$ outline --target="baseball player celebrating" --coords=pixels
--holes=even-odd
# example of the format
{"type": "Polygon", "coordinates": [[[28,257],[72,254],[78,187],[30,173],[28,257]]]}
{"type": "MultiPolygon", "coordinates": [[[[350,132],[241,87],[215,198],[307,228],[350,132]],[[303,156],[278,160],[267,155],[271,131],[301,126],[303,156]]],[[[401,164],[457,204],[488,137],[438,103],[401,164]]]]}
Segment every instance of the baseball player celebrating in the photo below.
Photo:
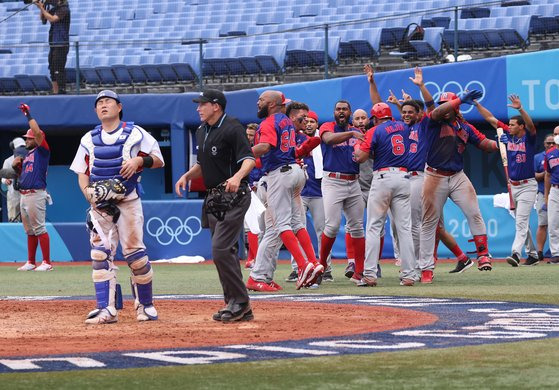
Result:
{"type": "MultiPolygon", "coordinates": [[[[293,256],[299,268],[299,277],[296,284],[297,289],[311,286],[324,271],[324,266],[317,262],[310,237],[303,222],[301,192],[306,180],[304,172],[295,160],[295,130],[292,122],[282,111],[282,93],[275,91],[264,91],[258,99],[258,117],[263,119],[257,132],[255,145],[252,150],[256,158],[261,157],[263,168],[267,175],[267,204],[280,237],[285,246],[293,256]],[[304,252],[300,249],[299,244],[304,252]]],[[[257,253],[255,268],[258,267],[259,258],[257,253]]]]}
{"type": "Polygon", "coordinates": [[[18,107],[27,118],[30,128],[25,135],[25,145],[28,152],[25,158],[15,156],[12,166],[16,172],[19,172],[20,211],[24,228],[27,235],[28,259],[24,265],[18,268],[18,271],[49,271],[53,269],[50,259],[50,239],[45,225],[46,213],[46,204],[49,198],[46,188],[46,181],[50,151],[44,132],[40,130],[38,123],[31,115],[29,105],[22,104],[18,107]],[[42,263],[37,268],[35,256],[38,244],[40,245],[43,257],[42,263]]]}
{"type": "Polygon", "coordinates": [[[111,90],[103,90],[96,97],[94,108],[101,124],[83,136],[70,169],[78,175],[78,183],[86,199],[92,205],[88,212],[92,265],[92,277],[95,288],[97,307],[88,314],[85,324],[104,324],[117,322],[117,309],[121,308],[120,294],[113,262],[119,241],[124,256],[130,268],[132,291],[135,298],[135,307],[138,321],[157,320],[158,315],[152,301],[152,281],[153,273],[143,241],[143,215],[141,202],[137,188],[142,169],[163,167],[164,163],[157,141],[143,129],[132,122],[122,122],[122,106],[119,96],[111,90]]]}
{"type": "Polygon", "coordinates": [[[463,153],[468,142],[487,152],[497,151],[497,142],[489,140],[474,127],[463,120],[459,114],[459,104],[474,104],[474,99],[481,97],[481,92],[474,90],[457,96],[453,93],[447,92],[442,93],[439,98],[439,106],[426,117],[420,139],[426,143],[427,155],[422,197],[422,223],[420,237],[420,253],[419,266],[421,270],[421,283],[432,283],[433,277],[435,236],[442,210],[447,198],[450,197],[460,208],[466,217],[474,237],[478,259],[478,269],[488,271],[492,269],[487,243],[486,229],[477,200],[477,195],[473,186],[463,171],[463,153]]]}
{"type": "MultiPolygon", "coordinates": [[[[538,257],[542,262],[544,258],[544,246],[547,239],[547,233],[548,219],[547,210],[542,209],[545,201],[544,196],[545,188],[544,184],[545,178],[545,171],[544,167],[545,153],[555,145],[553,134],[547,134],[544,140],[544,150],[534,156],[534,168],[536,181],[538,182],[538,192],[536,200],[536,207],[538,218],[538,226],[536,234],[536,242],[538,253],[538,257]]],[[[559,126],[556,128],[559,133],[559,126]]]]}
{"type": "Polygon", "coordinates": [[[523,109],[519,97],[513,94],[509,96],[510,103],[508,106],[518,110],[520,115],[511,117],[508,125],[496,119],[491,112],[479,103],[475,102],[477,109],[487,122],[496,129],[502,128],[504,132],[500,138],[500,142],[506,144],[508,164],[509,180],[513,200],[516,206],[515,211],[515,224],[516,230],[511,253],[506,259],[511,266],[516,267],[520,266],[520,259],[522,248],[525,243],[528,256],[523,265],[536,265],[540,261],[532,237],[529,224],[530,214],[535,202],[537,194],[537,184],[534,169],[534,158],[536,143],[536,129],[528,113],[523,109]]]}
{"type": "Polygon", "coordinates": [[[335,122],[325,122],[320,128],[320,136],[322,140],[322,148],[324,173],[321,186],[325,208],[325,227],[321,237],[320,256],[320,262],[325,267],[327,263],[327,259],[330,254],[341,223],[341,214],[343,210],[347,220],[347,228],[350,234],[355,254],[355,271],[351,279],[356,284],[360,283],[363,271],[365,251],[365,242],[363,224],[364,203],[358,179],[359,175],[359,164],[354,157],[354,147],[358,141],[364,139],[363,133],[354,127],[349,126],[349,120],[352,114],[350,103],[341,99],[335,105],[334,114],[335,122]]]}
{"type": "Polygon", "coordinates": [[[375,127],[366,134],[365,140],[356,150],[357,161],[363,162],[370,157],[374,158],[373,169],[373,179],[371,185],[367,210],[366,245],[365,265],[362,279],[358,286],[376,286],[381,236],[389,207],[391,209],[400,242],[400,253],[402,260],[402,269],[400,275],[400,285],[413,286],[416,273],[414,269],[415,257],[413,251],[410,222],[410,190],[409,177],[407,173],[407,151],[409,147],[409,128],[402,121],[393,121],[390,107],[385,103],[376,103],[372,110],[374,118],[375,127]]]}
{"type": "Polygon", "coordinates": [[[559,126],[554,129],[554,146],[546,151],[544,163],[544,167],[546,171],[545,180],[545,203],[544,208],[548,210],[548,218],[549,240],[551,255],[550,263],[555,264],[559,264],[559,126]]]}

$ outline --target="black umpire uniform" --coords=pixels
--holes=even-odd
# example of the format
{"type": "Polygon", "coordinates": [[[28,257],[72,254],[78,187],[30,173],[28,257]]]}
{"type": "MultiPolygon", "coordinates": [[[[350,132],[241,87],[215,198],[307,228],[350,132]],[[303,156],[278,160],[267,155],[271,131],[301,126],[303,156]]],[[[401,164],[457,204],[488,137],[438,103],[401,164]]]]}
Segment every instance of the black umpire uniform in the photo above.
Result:
{"type": "MultiPolygon", "coordinates": [[[[247,159],[255,160],[246,135],[244,126],[236,119],[224,113],[213,126],[205,122],[197,129],[196,136],[198,148],[197,163],[201,166],[205,185],[208,190],[202,212],[202,220],[206,219],[206,227],[210,228],[212,239],[212,254],[223,290],[226,307],[212,316],[214,320],[224,322],[253,319],[247,290],[243,280],[238,255],[238,238],[244,226],[244,217],[250,205],[251,199],[247,176],[242,179],[237,193],[227,193],[223,191],[223,183],[234,175],[240,168],[243,161],[247,159]],[[217,212],[211,207],[218,197],[222,207],[225,199],[227,206],[225,211],[217,212]]],[[[198,103],[211,102],[218,103],[224,108],[226,104],[225,96],[218,90],[207,90],[193,101],[198,103]]]]}

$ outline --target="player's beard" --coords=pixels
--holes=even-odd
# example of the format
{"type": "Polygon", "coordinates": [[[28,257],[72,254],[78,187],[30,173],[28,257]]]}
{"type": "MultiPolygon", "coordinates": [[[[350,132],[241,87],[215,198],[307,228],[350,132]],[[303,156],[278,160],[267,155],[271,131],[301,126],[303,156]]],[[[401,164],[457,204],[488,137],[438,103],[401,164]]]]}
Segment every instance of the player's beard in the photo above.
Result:
{"type": "Polygon", "coordinates": [[[258,110],[257,115],[258,118],[263,119],[269,116],[268,106],[264,106],[258,110]]]}
{"type": "Polygon", "coordinates": [[[336,124],[340,127],[347,127],[349,123],[349,118],[347,117],[343,117],[345,118],[341,119],[340,118],[336,116],[335,118],[336,124]]]}

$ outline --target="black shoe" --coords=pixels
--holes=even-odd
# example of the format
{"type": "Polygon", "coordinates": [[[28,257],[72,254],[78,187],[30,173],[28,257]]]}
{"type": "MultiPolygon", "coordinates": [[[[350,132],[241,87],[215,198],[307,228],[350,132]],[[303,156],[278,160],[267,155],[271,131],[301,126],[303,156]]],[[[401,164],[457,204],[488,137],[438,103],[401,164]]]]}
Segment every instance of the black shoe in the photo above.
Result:
{"type": "Polygon", "coordinates": [[[539,261],[544,261],[544,255],[543,251],[538,251],[538,258],[541,260],[539,261]]]}
{"type": "Polygon", "coordinates": [[[525,266],[534,266],[538,264],[539,264],[540,260],[539,258],[534,257],[530,255],[529,255],[525,261],[522,265],[525,266]]]}
{"type": "Polygon", "coordinates": [[[506,258],[507,263],[514,267],[518,267],[520,263],[520,260],[518,254],[514,253],[512,255],[506,258]]]}
{"type": "Polygon", "coordinates": [[[355,263],[351,262],[350,262],[345,269],[344,273],[346,278],[351,278],[353,275],[355,271],[355,263]]]}
{"type": "Polygon", "coordinates": [[[377,278],[382,278],[382,275],[381,266],[379,262],[377,265],[377,278]]]}
{"type": "Polygon", "coordinates": [[[225,323],[240,321],[250,321],[254,318],[250,304],[249,302],[241,304],[234,304],[229,308],[224,311],[221,316],[221,321],[225,323]]]}
{"type": "Polygon", "coordinates": [[[559,264],[559,256],[554,256],[550,259],[550,263],[553,264],[559,264]]]}
{"type": "Polygon", "coordinates": [[[457,265],[456,266],[454,270],[449,271],[449,273],[461,273],[468,269],[468,268],[472,267],[474,263],[473,262],[470,258],[467,258],[466,261],[458,261],[457,265]]]}
{"type": "Polygon", "coordinates": [[[327,282],[333,282],[334,280],[333,276],[332,275],[331,271],[326,271],[328,272],[324,272],[322,276],[322,281],[327,282]]]}
{"type": "Polygon", "coordinates": [[[296,270],[293,270],[290,274],[285,280],[287,282],[297,282],[298,278],[298,274],[296,270]]]}

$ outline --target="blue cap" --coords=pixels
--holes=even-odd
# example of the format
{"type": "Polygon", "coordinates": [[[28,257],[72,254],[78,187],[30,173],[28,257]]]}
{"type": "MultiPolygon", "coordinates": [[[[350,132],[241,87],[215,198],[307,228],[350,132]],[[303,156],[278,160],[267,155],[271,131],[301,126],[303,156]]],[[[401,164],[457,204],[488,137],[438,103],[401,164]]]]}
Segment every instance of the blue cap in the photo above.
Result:
{"type": "MultiPolygon", "coordinates": [[[[119,97],[117,93],[111,90],[101,90],[103,91],[99,92],[96,98],[94,106],[95,108],[98,101],[99,100],[103,98],[110,98],[114,99],[117,103],[121,103],[119,97]]],[[[119,118],[122,119],[123,113],[122,108],[119,114],[119,118]]]]}

